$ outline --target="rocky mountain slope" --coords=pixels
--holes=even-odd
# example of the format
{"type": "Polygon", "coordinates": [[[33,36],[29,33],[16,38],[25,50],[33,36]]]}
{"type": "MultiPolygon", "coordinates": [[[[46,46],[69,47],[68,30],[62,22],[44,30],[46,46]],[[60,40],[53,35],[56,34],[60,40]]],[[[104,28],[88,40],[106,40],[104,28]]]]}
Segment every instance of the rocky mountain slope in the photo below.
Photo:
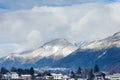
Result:
{"type": "Polygon", "coordinates": [[[83,49],[87,49],[98,50],[105,49],[109,48],[116,47],[120,48],[120,32],[118,32],[113,35],[104,39],[91,42],[89,44],[85,45],[82,47],[80,48],[83,49]]]}
{"type": "Polygon", "coordinates": [[[57,39],[49,42],[45,44],[39,48],[32,51],[25,52],[21,53],[12,54],[8,56],[4,57],[0,59],[0,66],[4,66],[4,67],[8,66],[10,67],[14,66],[16,67],[27,68],[32,66],[33,67],[46,67],[44,66],[53,67],[62,67],[75,69],[79,67],[86,68],[91,68],[96,64],[98,64],[100,66],[101,70],[111,71],[115,71],[120,72],[120,32],[118,32],[111,36],[104,39],[91,42],[83,45],[79,47],[79,48],[72,44],[66,40],[64,39],[57,39]]]}
{"type": "Polygon", "coordinates": [[[18,63],[17,64],[19,63],[20,65],[18,66],[23,65],[24,68],[24,65],[29,64],[28,66],[33,64],[38,63],[42,61],[46,63],[43,64],[47,64],[47,60],[58,60],[64,57],[65,57],[70,54],[77,49],[79,49],[71,43],[69,42],[65,39],[56,39],[51,41],[47,43],[46,43],[42,46],[41,47],[31,51],[27,51],[20,53],[13,53],[0,59],[0,64],[1,64],[0,66],[5,66],[3,65],[4,63],[6,67],[7,62],[8,64],[10,63],[14,65],[10,65],[13,66],[17,66],[15,65],[14,64],[18,63]]]}

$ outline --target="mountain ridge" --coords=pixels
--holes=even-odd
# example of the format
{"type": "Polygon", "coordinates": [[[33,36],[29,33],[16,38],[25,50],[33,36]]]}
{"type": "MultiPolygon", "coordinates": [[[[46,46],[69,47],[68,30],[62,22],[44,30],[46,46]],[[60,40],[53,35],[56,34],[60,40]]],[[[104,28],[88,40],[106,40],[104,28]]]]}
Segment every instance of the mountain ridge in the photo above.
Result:
{"type": "MultiPolygon", "coordinates": [[[[9,56],[1,58],[0,61],[0,67],[2,66],[6,67],[4,66],[10,65],[10,68],[11,67],[13,66],[25,68],[28,67],[38,67],[36,68],[48,66],[49,67],[62,67],[74,69],[78,67],[87,68],[91,68],[96,64],[98,64],[102,70],[109,71],[115,71],[120,72],[120,37],[120,32],[118,32],[113,35],[101,40],[94,41],[81,46],[79,48],[74,45],[65,39],[56,39],[44,44],[44,45],[37,49],[38,50],[33,50],[33,52],[25,54],[26,53],[22,54],[22,56],[24,55],[28,56],[24,58],[26,58],[30,56],[32,56],[32,58],[29,58],[24,60],[23,58],[17,57],[9,59],[9,56]],[[39,51],[43,51],[41,53],[41,55],[39,51]],[[35,55],[33,54],[36,54],[36,57],[34,57],[35,55]],[[13,64],[11,65],[9,64],[13,64]]],[[[20,56],[17,54],[12,54],[12,56],[20,56]]]]}
{"type": "Polygon", "coordinates": [[[24,63],[24,62],[28,61],[29,62],[33,62],[33,63],[38,61],[38,60],[43,58],[48,57],[56,59],[59,59],[68,55],[77,49],[77,47],[73,45],[73,44],[69,42],[65,39],[57,39],[53,40],[44,44],[44,45],[36,49],[31,51],[27,51],[25,54],[25,52],[19,53],[14,53],[3,58],[5,59],[12,60],[16,60],[16,61],[24,63]],[[24,61],[21,61],[22,60],[24,61]]]}
{"type": "Polygon", "coordinates": [[[86,45],[80,48],[83,49],[87,49],[100,50],[109,48],[114,47],[118,47],[119,49],[120,45],[120,32],[118,32],[113,35],[108,37],[101,40],[99,40],[93,41],[86,45]]]}

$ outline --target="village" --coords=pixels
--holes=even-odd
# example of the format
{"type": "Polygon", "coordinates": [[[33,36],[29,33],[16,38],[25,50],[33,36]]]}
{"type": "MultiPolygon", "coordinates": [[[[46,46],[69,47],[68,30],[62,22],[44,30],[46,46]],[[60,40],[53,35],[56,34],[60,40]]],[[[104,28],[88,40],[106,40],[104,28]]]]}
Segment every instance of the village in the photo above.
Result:
{"type": "Polygon", "coordinates": [[[10,70],[12,71],[9,71],[3,67],[1,69],[0,76],[0,80],[120,80],[120,73],[109,73],[101,71],[99,69],[98,65],[95,65],[94,69],[86,69],[84,70],[79,67],[78,70],[69,72],[65,72],[67,73],[60,71],[62,72],[58,71],[49,71],[47,70],[43,72],[40,72],[31,67],[30,69],[20,69],[20,68],[18,69],[14,67],[10,70]]]}

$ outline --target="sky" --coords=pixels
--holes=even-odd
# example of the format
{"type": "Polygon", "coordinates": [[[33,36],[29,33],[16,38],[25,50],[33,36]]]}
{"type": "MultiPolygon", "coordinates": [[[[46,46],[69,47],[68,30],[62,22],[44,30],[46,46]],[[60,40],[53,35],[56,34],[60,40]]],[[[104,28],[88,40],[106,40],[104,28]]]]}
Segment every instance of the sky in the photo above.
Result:
{"type": "Polygon", "coordinates": [[[83,41],[90,41],[102,39],[109,36],[114,34],[115,33],[120,31],[120,0],[0,0],[0,57],[2,57],[10,54],[11,53],[19,53],[23,51],[36,48],[47,42],[57,38],[64,38],[73,43],[75,43],[83,41]]]}

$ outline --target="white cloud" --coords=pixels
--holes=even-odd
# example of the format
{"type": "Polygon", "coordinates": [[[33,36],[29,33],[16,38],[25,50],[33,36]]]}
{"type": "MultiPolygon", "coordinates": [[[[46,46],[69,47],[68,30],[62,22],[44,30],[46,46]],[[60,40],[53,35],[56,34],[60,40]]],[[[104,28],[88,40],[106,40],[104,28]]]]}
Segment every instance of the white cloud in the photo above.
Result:
{"type": "MultiPolygon", "coordinates": [[[[49,7],[45,6],[41,7],[35,7],[31,9],[27,10],[20,10],[7,13],[1,16],[0,17],[0,36],[2,43],[7,43],[5,42],[13,43],[13,42],[19,45],[21,45],[15,50],[16,52],[21,51],[27,49],[33,48],[33,46],[37,46],[46,42],[53,39],[58,38],[65,38],[73,42],[77,41],[92,40],[101,39],[114,33],[120,30],[120,22],[119,24],[120,18],[120,11],[119,7],[120,3],[116,3],[118,2],[109,4],[96,3],[92,3],[77,5],[62,7],[49,7]]],[[[12,49],[11,52],[13,51],[12,49]]]]}
{"type": "Polygon", "coordinates": [[[21,47],[20,46],[19,44],[11,43],[1,43],[0,46],[0,53],[1,57],[4,56],[9,55],[7,54],[11,53],[17,49],[21,47]]]}
{"type": "Polygon", "coordinates": [[[35,30],[32,31],[28,34],[27,39],[28,44],[31,44],[29,45],[31,49],[31,47],[35,47],[37,46],[39,42],[41,42],[42,38],[42,37],[39,31],[35,30]],[[35,45],[36,45],[36,46],[35,46],[35,45]]]}
{"type": "Polygon", "coordinates": [[[4,50],[0,49],[0,55],[4,55],[4,50]]]}

